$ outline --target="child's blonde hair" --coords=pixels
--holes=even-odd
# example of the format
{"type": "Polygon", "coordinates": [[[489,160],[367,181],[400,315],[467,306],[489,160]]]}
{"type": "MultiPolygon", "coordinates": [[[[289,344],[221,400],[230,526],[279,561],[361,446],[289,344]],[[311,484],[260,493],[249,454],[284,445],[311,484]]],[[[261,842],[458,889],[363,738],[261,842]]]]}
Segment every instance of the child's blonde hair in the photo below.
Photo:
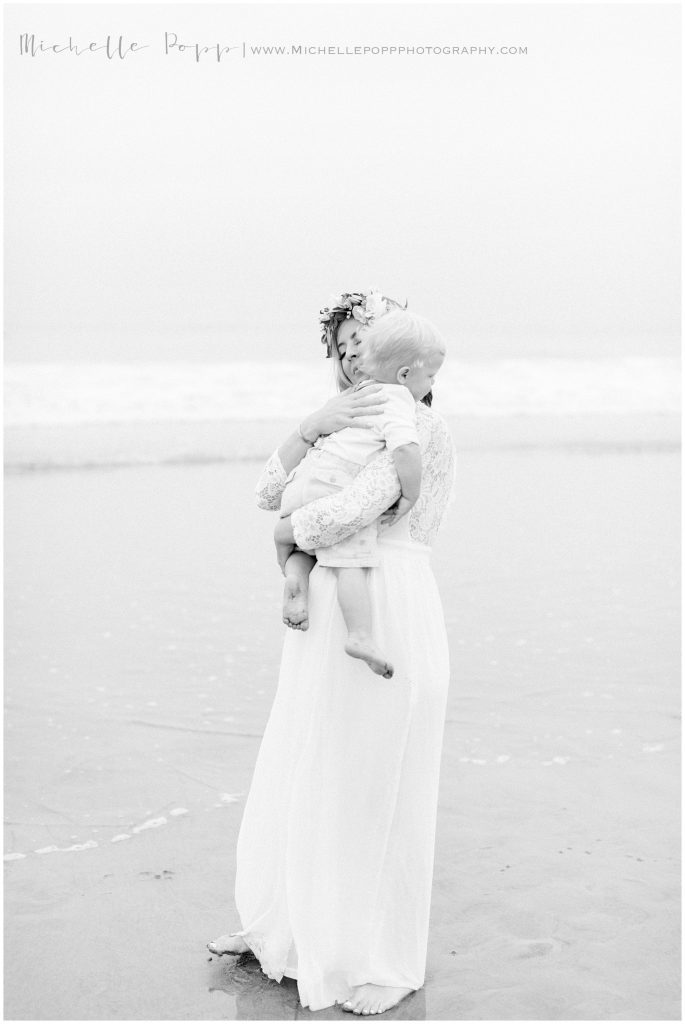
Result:
{"type": "Polygon", "coordinates": [[[446,353],[446,347],[443,339],[435,326],[426,318],[410,313],[405,310],[396,310],[386,314],[369,328],[363,339],[361,356],[364,368],[369,372],[381,369],[391,370],[405,366],[413,367],[422,365],[428,360],[446,353]]]}

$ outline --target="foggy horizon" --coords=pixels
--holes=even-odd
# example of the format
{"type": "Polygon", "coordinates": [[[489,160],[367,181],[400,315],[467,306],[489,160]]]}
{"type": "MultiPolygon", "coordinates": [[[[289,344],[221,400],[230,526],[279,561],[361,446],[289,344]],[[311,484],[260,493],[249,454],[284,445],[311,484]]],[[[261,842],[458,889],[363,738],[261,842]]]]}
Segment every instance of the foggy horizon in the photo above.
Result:
{"type": "Polygon", "coordinates": [[[461,359],[527,356],[678,355],[679,322],[678,10],[675,6],[381,5],[353,9],[346,5],[46,6],[6,8],[6,360],[11,362],[105,362],[244,359],[306,359],[319,357],[317,314],[335,292],[378,287],[435,321],[461,359]],[[278,56],[199,61],[160,49],[165,30],[189,41],[260,44],[469,44],[525,46],[526,55],[278,56]],[[150,48],[116,63],[99,54],[19,56],[17,37],[28,30],[47,42],[103,40],[108,33],[140,40],[150,48]]]}

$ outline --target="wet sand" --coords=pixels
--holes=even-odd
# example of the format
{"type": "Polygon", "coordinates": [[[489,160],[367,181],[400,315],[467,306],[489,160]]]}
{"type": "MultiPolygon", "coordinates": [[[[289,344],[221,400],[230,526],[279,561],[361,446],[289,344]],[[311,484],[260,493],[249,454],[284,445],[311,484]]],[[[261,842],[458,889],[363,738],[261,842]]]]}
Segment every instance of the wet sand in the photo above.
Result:
{"type": "MultiPolygon", "coordinates": [[[[170,463],[203,463],[252,459],[265,461],[273,449],[276,439],[284,438],[296,429],[296,419],[261,419],[252,420],[202,421],[197,420],[87,423],[8,426],[5,431],[4,464],[14,469],[29,467],[37,468],[170,463]]],[[[594,446],[599,438],[604,446],[671,450],[679,435],[679,414],[668,412],[617,415],[579,414],[557,415],[455,416],[448,417],[453,436],[459,439],[460,451],[541,448],[574,448],[594,446]]]]}
{"type": "MultiPolygon", "coordinates": [[[[258,464],[237,464],[72,470],[10,475],[6,487],[6,837],[5,1014],[8,1019],[254,1020],[349,1019],[338,1007],[312,1014],[298,1007],[295,983],[279,985],[261,976],[255,961],[210,958],[204,942],[238,925],[232,902],[235,839],[256,753],[274,691],[282,636],[278,576],[270,550],[271,515],[253,510],[251,492],[258,464]]],[[[679,1020],[679,908],[677,457],[674,451],[578,448],[467,451],[459,457],[459,492],[435,549],[434,566],[445,604],[453,667],[443,760],[427,985],[384,1020],[679,1020]]]]}

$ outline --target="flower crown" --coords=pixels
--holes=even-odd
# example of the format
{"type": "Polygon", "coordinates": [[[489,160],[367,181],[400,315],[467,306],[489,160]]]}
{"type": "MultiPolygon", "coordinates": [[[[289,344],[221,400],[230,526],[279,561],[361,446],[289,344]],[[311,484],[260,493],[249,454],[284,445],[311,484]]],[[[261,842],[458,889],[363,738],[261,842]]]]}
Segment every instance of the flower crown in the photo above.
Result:
{"type": "Polygon", "coordinates": [[[390,307],[406,308],[407,302],[403,307],[397,302],[382,295],[379,289],[371,289],[368,294],[362,293],[346,293],[332,298],[332,306],[326,307],[320,311],[319,319],[322,331],[321,342],[327,346],[327,358],[331,357],[334,345],[334,338],[339,324],[346,319],[353,318],[363,325],[369,325],[378,317],[387,312],[390,307]]]}

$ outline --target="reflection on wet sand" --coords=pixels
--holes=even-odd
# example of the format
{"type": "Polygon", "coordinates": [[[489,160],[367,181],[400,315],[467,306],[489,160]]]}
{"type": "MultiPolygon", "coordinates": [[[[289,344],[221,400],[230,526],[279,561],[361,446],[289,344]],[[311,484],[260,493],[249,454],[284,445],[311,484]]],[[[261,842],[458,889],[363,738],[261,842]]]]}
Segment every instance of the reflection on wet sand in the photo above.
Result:
{"type": "MultiPolygon", "coordinates": [[[[312,1012],[302,1007],[299,1002],[296,981],[285,977],[280,984],[270,979],[264,975],[257,960],[250,953],[237,957],[216,957],[210,966],[208,983],[210,992],[223,991],[235,998],[236,1019],[253,1020],[354,1020],[355,1016],[344,1011],[338,1006],[312,1012]]],[[[395,1007],[381,1015],[381,1020],[426,1020],[426,1005],[425,990],[423,989],[408,997],[395,1007]]]]}

